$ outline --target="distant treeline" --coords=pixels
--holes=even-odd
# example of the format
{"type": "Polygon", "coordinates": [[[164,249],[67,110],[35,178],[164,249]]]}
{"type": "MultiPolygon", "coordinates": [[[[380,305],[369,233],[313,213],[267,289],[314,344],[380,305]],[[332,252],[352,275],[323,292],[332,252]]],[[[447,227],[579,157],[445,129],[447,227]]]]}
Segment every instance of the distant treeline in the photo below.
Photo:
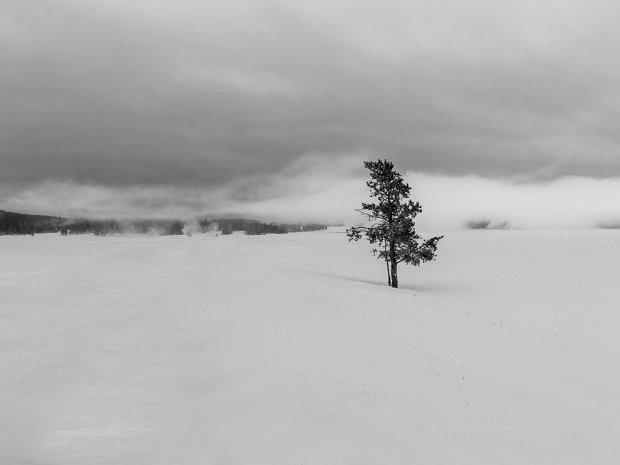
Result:
{"type": "Polygon", "coordinates": [[[279,223],[267,223],[256,220],[246,219],[203,219],[199,224],[203,232],[210,230],[217,230],[223,235],[227,235],[237,231],[241,231],[248,235],[277,234],[283,234],[291,232],[313,231],[326,229],[328,225],[316,224],[303,224],[299,223],[295,224],[279,223]]]}
{"type": "Polygon", "coordinates": [[[61,234],[65,235],[70,234],[83,234],[110,235],[126,233],[148,234],[155,235],[179,235],[183,234],[184,223],[178,220],[137,220],[129,221],[107,220],[79,219],[65,221],[60,230],[61,234]]]}
{"type": "Polygon", "coordinates": [[[67,220],[60,217],[47,216],[41,215],[34,215],[11,212],[0,210],[0,234],[35,234],[55,232],[59,232],[62,224],[67,220]]]}
{"type": "Polygon", "coordinates": [[[470,220],[465,222],[465,227],[468,229],[487,229],[485,230],[497,229],[499,230],[510,229],[510,223],[507,221],[493,221],[485,219],[478,220],[470,220]]]}
{"type": "MultiPolygon", "coordinates": [[[[184,222],[177,220],[139,220],[71,219],[50,216],[22,214],[0,210],[0,235],[19,234],[62,233],[62,235],[83,234],[110,235],[128,233],[159,235],[180,235],[191,230],[184,222]]],[[[278,234],[326,229],[327,225],[315,224],[299,224],[267,223],[256,220],[246,219],[202,219],[198,224],[201,232],[212,231],[219,231],[223,235],[231,234],[236,231],[241,231],[248,235],[278,234]]]]}

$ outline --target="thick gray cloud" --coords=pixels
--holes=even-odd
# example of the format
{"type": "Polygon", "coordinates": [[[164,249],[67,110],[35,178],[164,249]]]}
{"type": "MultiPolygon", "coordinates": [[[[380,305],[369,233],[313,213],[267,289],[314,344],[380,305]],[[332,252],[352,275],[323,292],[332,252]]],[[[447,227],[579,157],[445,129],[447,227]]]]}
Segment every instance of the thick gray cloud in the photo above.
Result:
{"type": "Polygon", "coordinates": [[[616,123],[620,116],[620,44],[617,28],[620,8],[609,1],[455,0],[413,1],[318,0],[314,2],[258,0],[136,0],[129,2],[117,0],[3,0],[0,11],[0,182],[17,188],[47,181],[125,188],[136,186],[226,186],[239,180],[277,172],[314,153],[326,154],[324,162],[354,153],[387,155],[403,169],[450,175],[474,175],[523,179],[576,175],[596,177],[620,176],[619,134],[616,123]]]}

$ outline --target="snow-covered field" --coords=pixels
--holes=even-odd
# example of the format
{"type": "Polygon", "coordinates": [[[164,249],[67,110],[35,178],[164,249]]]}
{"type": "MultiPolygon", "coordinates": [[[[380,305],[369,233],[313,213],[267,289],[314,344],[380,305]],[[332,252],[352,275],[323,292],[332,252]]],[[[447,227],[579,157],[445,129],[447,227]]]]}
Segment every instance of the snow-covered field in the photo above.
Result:
{"type": "Polygon", "coordinates": [[[342,230],[260,237],[63,237],[56,235],[0,238],[0,461],[1,465],[192,464],[620,464],[620,230],[533,231],[467,231],[448,234],[440,244],[438,261],[417,268],[401,268],[401,290],[385,287],[385,268],[362,243],[348,244],[342,230]]]}

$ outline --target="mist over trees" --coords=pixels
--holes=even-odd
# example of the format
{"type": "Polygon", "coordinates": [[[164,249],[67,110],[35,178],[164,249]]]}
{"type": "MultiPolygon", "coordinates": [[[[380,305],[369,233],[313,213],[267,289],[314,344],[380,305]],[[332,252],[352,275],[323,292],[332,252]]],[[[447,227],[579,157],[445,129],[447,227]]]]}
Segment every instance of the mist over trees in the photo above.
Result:
{"type": "Polygon", "coordinates": [[[121,234],[176,235],[182,235],[191,228],[194,232],[208,232],[217,231],[224,236],[240,230],[247,235],[280,234],[295,232],[312,231],[326,229],[327,225],[322,224],[286,223],[264,222],[252,219],[228,218],[203,219],[199,221],[193,220],[187,223],[177,219],[143,219],[125,220],[76,218],[70,219],[59,217],[8,212],[0,209],[0,235],[25,235],[47,233],[59,233],[63,235],[84,234],[91,234],[103,236],[121,234]]]}
{"type": "Polygon", "coordinates": [[[366,182],[370,190],[370,198],[376,198],[377,203],[362,203],[362,207],[356,210],[370,222],[369,226],[352,227],[346,230],[349,241],[357,241],[364,235],[370,243],[377,246],[371,251],[376,257],[385,260],[389,286],[398,288],[398,264],[403,263],[418,266],[422,263],[435,259],[438,242],[444,236],[439,236],[424,240],[415,232],[415,217],[423,211],[419,202],[413,202],[410,198],[411,189],[399,173],[395,171],[393,162],[387,160],[365,161],[364,165],[370,172],[370,180],[366,182]]]}
{"type": "Polygon", "coordinates": [[[203,231],[216,229],[223,235],[231,234],[236,231],[242,231],[248,235],[277,234],[283,234],[293,232],[313,231],[326,229],[328,225],[311,223],[312,224],[294,223],[274,223],[276,222],[267,223],[256,220],[248,219],[205,219],[199,222],[203,231]]]}
{"type": "Polygon", "coordinates": [[[61,228],[61,234],[65,235],[70,234],[87,234],[104,235],[125,234],[127,233],[157,235],[182,235],[184,223],[178,220],[133,220],[129,221],[109,220],[87,219],[77,219],[66,221],[61,228]]]}

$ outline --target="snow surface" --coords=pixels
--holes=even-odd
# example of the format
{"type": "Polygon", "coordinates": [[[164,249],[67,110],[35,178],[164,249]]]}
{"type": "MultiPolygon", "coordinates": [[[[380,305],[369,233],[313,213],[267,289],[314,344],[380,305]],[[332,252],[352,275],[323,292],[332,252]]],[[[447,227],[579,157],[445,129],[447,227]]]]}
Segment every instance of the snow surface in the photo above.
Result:
{"type": "Polygon", "coordinates": [[[438,261],[416,268],[401,268],[401,290],[385,287],[385,266],[370,255],[366,243],[348,244],[341,229],[318,232],[255,237],[111,237],[42,235],[33,237],[0,237],[0,463],[38,465],[141,464],[620,464],[620,285],[620,230],[540,231],[467,231],[450,234],[441,242],[438,261]]]}

